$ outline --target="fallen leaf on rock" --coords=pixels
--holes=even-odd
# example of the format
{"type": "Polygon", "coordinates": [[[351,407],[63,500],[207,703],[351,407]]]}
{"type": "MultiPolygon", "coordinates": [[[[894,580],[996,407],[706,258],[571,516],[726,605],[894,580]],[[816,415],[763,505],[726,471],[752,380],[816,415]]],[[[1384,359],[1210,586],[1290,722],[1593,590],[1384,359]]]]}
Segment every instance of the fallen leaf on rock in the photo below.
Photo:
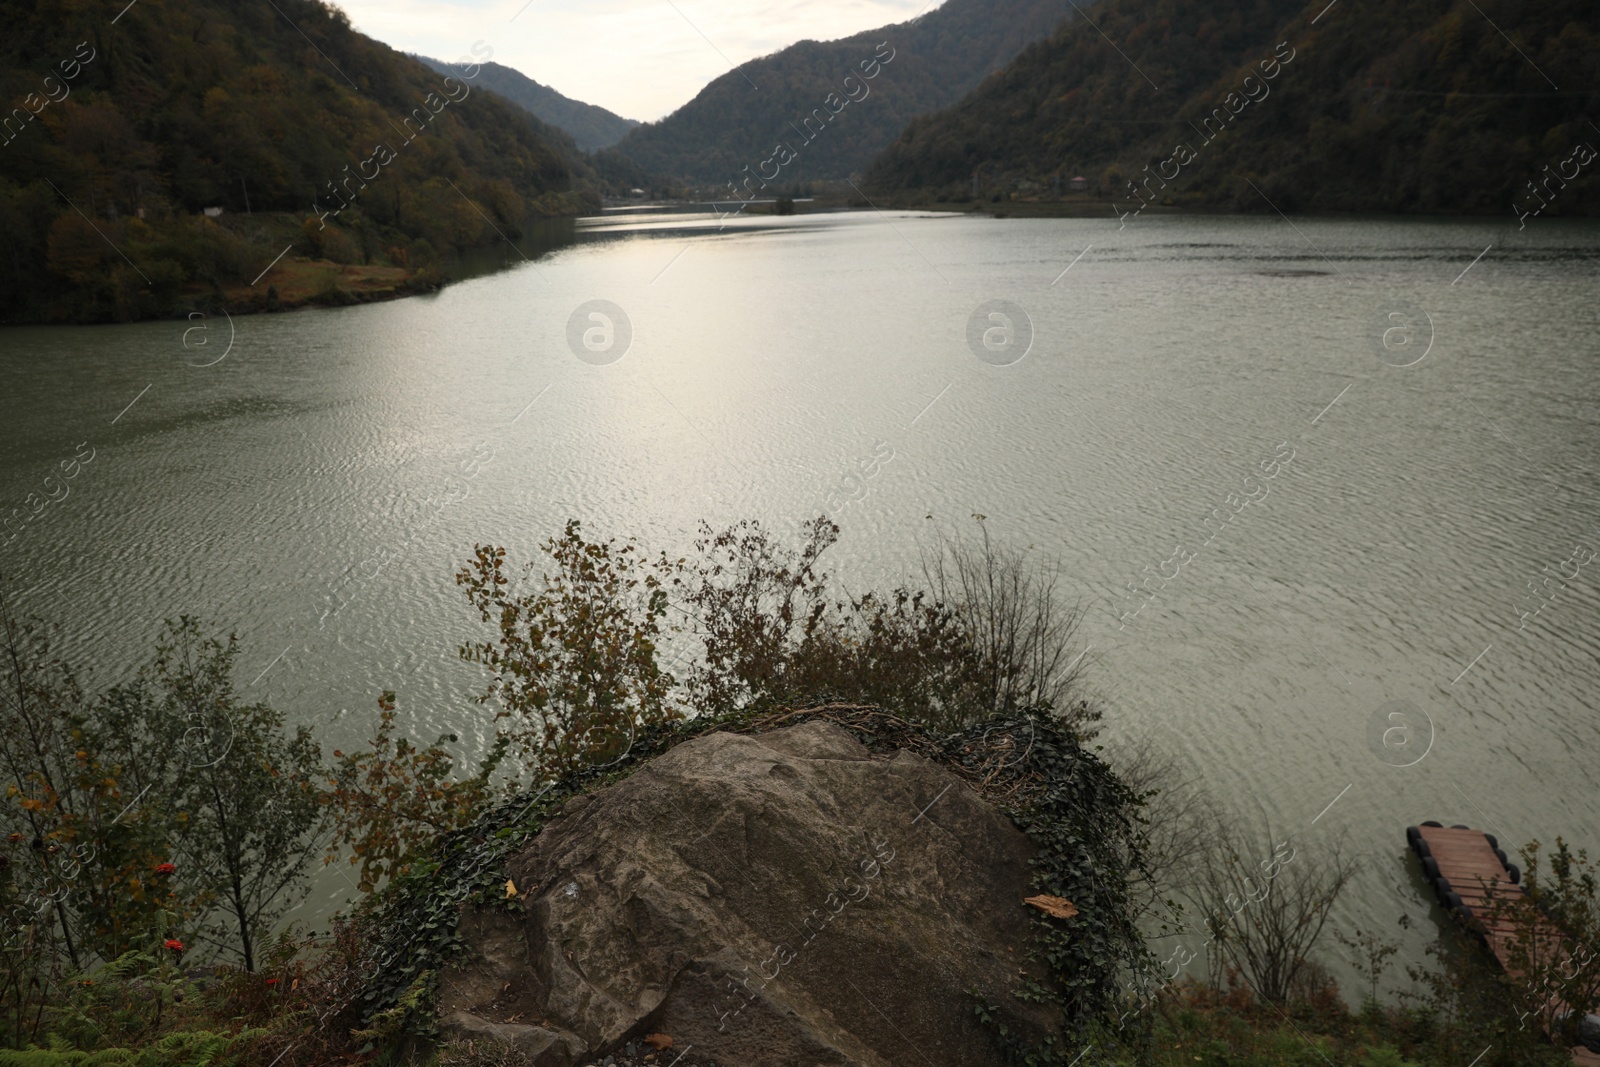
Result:
{"type": "Polygon", "coordinates": [[[505,884],[505,894],[508,899],[513,898],[517,896],[517,889],[513,880],[508,878],[505,884]]]}
{"type": "Polygon", "coordinates": [[[645,1043],[649,1045],[657,1051],[663,1051],[672,1048],[674,1043],[672,1038],[665,1034],[649,1034],[643,1039],[645,1043]]]}
{"type": "Polygon", "coordinates": [[[1031,905],[1053,917],[1065,919],[1078,915],[1078,909],[1070,902],[1060,897],[1041,894],[1024,900],[1025,904],[1031,905]]]}

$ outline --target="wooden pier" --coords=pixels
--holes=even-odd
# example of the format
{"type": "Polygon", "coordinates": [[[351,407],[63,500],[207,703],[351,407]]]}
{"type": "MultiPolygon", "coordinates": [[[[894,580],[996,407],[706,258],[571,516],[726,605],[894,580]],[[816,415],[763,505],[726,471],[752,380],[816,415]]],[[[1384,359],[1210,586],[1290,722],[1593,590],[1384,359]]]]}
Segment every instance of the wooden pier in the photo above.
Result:
{"type": "MultiPolygon", "coordinates": [[[[1519,869],[1507,859],[1494,836],[1461,825],[1445,827],[1435,821],[1406,829],[1407,840],[1440,904],[1462,920],[1476,920],[1470,926],[1508,975],[1515,979],[1522,976],[1511,952],[1516,932],[1514,923],[1493,913],[1493,903],[1523,896],[1519,869]]],[[[1537,937],[1555,952],[1568,951],[1566,935],[1548,920],[1541,920],[1537,937]]],[[[1600,1066],[1600,1055],[1578,1045],[1572,1049],[1574,1063],[1600,1066]]],[[[1557,1015],[1567,1007],[1559,1003],[1549,1005],[1557,1015]]]]}

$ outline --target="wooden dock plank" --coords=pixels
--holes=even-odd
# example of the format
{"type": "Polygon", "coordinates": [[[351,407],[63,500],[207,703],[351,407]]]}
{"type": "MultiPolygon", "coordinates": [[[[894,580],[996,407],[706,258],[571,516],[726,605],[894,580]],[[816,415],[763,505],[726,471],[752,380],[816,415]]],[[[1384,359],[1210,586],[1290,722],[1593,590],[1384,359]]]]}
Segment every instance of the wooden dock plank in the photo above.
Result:
{"type": "MultiPolygon", "coordinates": [[[[1420,826],[1418,830],[1442,877],[1483,929],[1486,946],[1507,974],[1517,978],[1518,972],[1512,961],[1512,952],[1518,932],[1516,923],[1506,920],[1487,920],[1484,915],[1494,902],[1521,894],[1523,890],[1511,881],[1509,870],[1503,865],[1484,833],[1478,830],[1420,826]]],[[[1567,939],[1557,927],[1545,921],[1534,934],[1542,949],[1564,945],[1567,939]]],[[[1600,1057],[1579,1046],[1571,1050],[1574,1063],[1600,1065],[1600,1057]]],[[[1565,1005],[1556,1004],[1556,1010],[1564,1010],[1565,1005]]]]}

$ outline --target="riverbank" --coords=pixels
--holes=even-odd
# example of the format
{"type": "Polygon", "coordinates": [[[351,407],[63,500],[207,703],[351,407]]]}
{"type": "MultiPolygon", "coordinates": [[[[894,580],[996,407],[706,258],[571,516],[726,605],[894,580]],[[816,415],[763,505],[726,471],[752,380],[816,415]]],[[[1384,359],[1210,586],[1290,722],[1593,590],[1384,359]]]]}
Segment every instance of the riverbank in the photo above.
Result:
{"type": "Polygon", "coordinates": [[[39,283],[30,292],[12,291],[0,317],[5,325],[74,325],[184,318],[196,312],[242,314],[375,302],[435,291],[452,280],[484,273],[571,243],[574,219],[599,210],[598,198],[564,192],[530,203],[523,214],[491,222],[463,202],[455,216],[422,216],[404,226],[381,222],[353,210],[336,222],[287,212],[106,218],[55,244],[39,283]]]}
{"type": "MultiPolygon", "coordinates": [[[[377,264],[343,264],[307,256],[284,259],[274,266],[253,286],[233,286],[222,289],[224,308],[231,315],[295,310],[315,306],[340,306],[389,300],[441,289],[446,280],[438,271],[377,264]]],[[[189,294],[196,303],[209,303],[212,293],[198,288],[189,294]]]]}
{"type": "Polygon", "coordinates": [[[1047,218],[1051,219],[1116,218],[1120,213],[1215,215],[1219,210],[1193,202],[1181,204],[1176,202],[1143,204],[1133,197],[1122,200],[1087,193],[1045,197],[1012,193],[960,201],[947,201],[914,196],[907,198],[873,194],[873,204],[882,209],[920,210],[966,214],[985,214],[997,218],[1047,218]]]}

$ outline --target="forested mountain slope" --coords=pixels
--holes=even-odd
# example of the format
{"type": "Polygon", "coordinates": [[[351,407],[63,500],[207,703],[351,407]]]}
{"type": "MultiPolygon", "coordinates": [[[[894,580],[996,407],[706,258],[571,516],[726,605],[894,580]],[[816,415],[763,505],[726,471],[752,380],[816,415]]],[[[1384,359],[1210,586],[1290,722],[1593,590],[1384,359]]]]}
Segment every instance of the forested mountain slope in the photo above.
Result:
{"type": "MultiPolygon", "coordinates": [[[[637,120],[624,118],[604,108],[573,99],[528,77],[515,69],[492,61],[483,63],[475,84],[499,95],[525,109],[546,123],[570,134],[580,150],[591,152],[614,145],[639,124],[637,120]]],[[[453,73],[452,65],[442,61],[418,56],[420,60],[441,73],[453,73]]]]}
{"type": "Polygon", "coordinates": [[[711,82],[693,100],[664,119],[635,128],[614,149],[649,170],[683,181],[721,186],[742,176],[747,164],[754,173],[780,140],[786,140],[796,158],[781,166],[781,181],[844,177],[863,168],[914,117],[954,103],[986,75],[1000,68],[1030,42],[1044,36],[1074,11],[1068,0],[950,0],[913,20],[830,42],[803,41],[769,56],[750,61],[711,82]],[[863,78],[863,62],[879,64],[873,77],[863,78]]]}
{"type": "Polygon", "coordinates": [[[450,78],[353,30],[341,12],[316,0],[281,0],[261,5],[205,0],[81,0],[33,0],[9,6],[6,32],[0,36],[0,87],[7,111],[0,151],[0,321],[125,319],[170,313],[198,287],[216,293],[248,282],[292,241],[285,264],[302,255],[365,265],[391,265],[402,275],[441,252],[497,241],[496,228],[511,235],[529,214],[571,213],[598,198],[573,175],[583,162],[566,137],[495,95],[476,89],[477,68],[469,64],[450,78]]]}
{"type": "Polygon", "coordinates": [[[1542,198],[1552,212],[1595,211],[1597,187],[1573,153],[1578,141],[1600,147],[1600,132],[1583,121],[1600,101],[1600,7],[1586,0],[1525,4],[1512,0],[1344,0],[1304,4],[1272,0],[1108,0],[1089,10],[1102,32],[1075,23],[1030,48],[954,107],[913,123],[869,168],[868,186],[909,196],[965,199],[973,186],[1007,188],[1081,173],[1125,209],[1139,206],[1126,180],[1138,176],[1142,197],[1240,209],[1327,210],[1511,212],[1511,204],[1539,207],[1527,184],[1565,166],[1566,182],[1555,180],[1542,198]]]}

